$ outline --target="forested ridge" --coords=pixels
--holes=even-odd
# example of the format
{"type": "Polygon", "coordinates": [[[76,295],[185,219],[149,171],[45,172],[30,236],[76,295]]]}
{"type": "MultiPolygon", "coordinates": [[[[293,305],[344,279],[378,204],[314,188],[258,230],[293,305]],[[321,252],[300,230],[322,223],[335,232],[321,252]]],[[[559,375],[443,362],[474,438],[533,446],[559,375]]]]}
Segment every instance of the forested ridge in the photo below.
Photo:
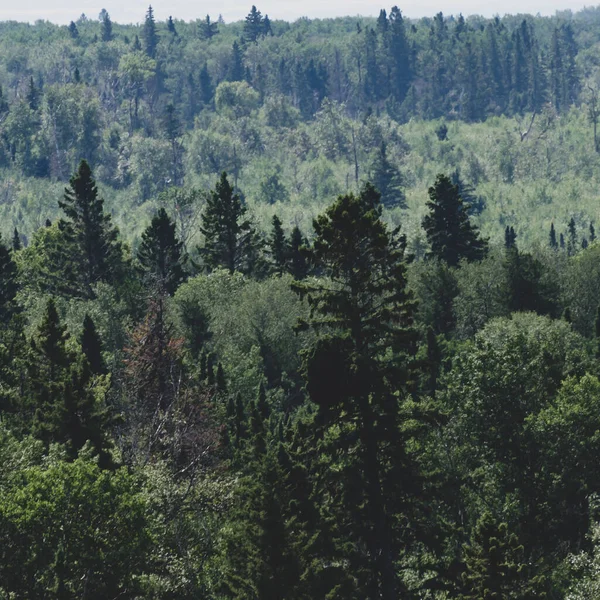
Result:
{"type": "Polygon", "coordinates": [[[82,16],[69,25],[0,23],[0,490],[0,599],[69,598],[327,600],[586,600],[600,596],[600,244],[597,239],[599,159],[600,15],[596,9],[539,17],[404,19],[396,6],[376,18],[281,21],[252,7],[244,22],[226,24],[220,19],[157,22],[150,7],[141,26],[115,24],[104,10],[96,20],[82,16]]]}

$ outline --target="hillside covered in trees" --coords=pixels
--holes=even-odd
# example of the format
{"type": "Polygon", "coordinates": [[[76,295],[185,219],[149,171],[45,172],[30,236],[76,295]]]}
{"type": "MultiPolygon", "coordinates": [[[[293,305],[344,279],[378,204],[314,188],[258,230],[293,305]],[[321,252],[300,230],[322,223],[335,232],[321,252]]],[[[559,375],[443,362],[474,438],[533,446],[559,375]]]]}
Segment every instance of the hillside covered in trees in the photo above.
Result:
{"type": "Polygon", "coordinates": [[[407,21],[396,6],[375,19],[279,21],[252,7],[244,22],[228,24],[205,16],[194,22],[157,22],[150,7],[141,26],[114,24],[106,10],[93,20],[82,15],[68,26],[0,22],[0,600],[18,599],[459,600],[587,600],[600,595],[600,243],[597,239],[600,172],[600,11],[592,9],[545,18],[522,15],[491,19],[456,16],[407,21]]]}

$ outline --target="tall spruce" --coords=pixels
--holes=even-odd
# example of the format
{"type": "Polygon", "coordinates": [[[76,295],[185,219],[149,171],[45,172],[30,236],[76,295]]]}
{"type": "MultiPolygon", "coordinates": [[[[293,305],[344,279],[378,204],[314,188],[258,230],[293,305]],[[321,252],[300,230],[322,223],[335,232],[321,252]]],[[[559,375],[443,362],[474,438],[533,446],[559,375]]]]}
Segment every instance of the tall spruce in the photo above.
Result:
{"type": "Polygon", "coordinates": [[[109,13],[104,9],[102,13],[101,24],[101,40],[104,42],[109,42],[113,40],[113,33],[112,22],[109,13]]]}
{"type": "Polygon", "coordinates": [[[289,253],[288,245],[282,225],[281,219],[275,214],[272,219],[272,230],[267,242],[273,271],[279,275],[283,274],[287,269],[289,253]]]}
{"type": "Polygon", "coordinates": [[[19,289],[18,276],[18,269],[16,264],[13,259],[12,252],[3,242],[0,235],[0,324],[7,325],[13,316],[17,311],[17,305],[15,301],[16,296],[19,289]]]}
{"type": "Polygon", "coordinates": [[[86,313],[83,323],[83,329],[80,341],[83,353],[88,362],[92,373],[96,375],[101,375],[106,374],[107,370],[102,353],[103,349],[101,339],[94,322],[90,316],[86,313]]]}
{"type": "Polygon", "coordinates": [[[186,261],[186,257],[183,251],[183,244],[177,239],[175,223],[171,220],[164,208],[160,208],[158,212],[153,218],[151,223],[142,234],[142,241],[137,252],[137,257],[144,282],[150,289],[165,295],[173,295],[179,286],[185,279],[184,265],[186,261]]]}
{"type": "Polygon", "coordinates": [[[144,50],[150,58],[155,58],[159,39],[152,6],[150,5],[147,10],[142,34],[144,43],[144,50]]]}
{"type": "Polygon", "coordinates": [[[318,409],[315,427],[320,438],[328,440],[328,431],[338,431],[320,451],[344,462],[347,480],[337,480],[338,491],[332,510],[338,519],[337,546],[343,560],[352,565],[357,584],[356,597],[396,600],[403,592],[395,567],[395,560],[409,542],[406,529],[398,527],[399,517],[413,506],[411,486],[418,485],[419,478],[405,452],[405,441],[401,430],[400,403],[411,381],[410,367],[416,347],[416,335],[413,325],[414,305],[406,282],[405,239],[397,230],[390,231],[382,219],[378,192],[369,184],[357,195],[344,195],[314,221],[315,236],[311,260],[325,275],[320,281],[298,282],[293,287],[302,295],[306,295],[311,309],[311,319],[303,326],[311,326],[324,333],[306,356],[307,391],[318,409]]]}
{"type": "Polygon", "coordinates": [[[451,266],[457,266],[461,260],[474,261],[480,260],[487,254],[487,240],[482,239],[477,228],[471,224],[466,208],[460,195],[458,186],[452,183],[451,179],[444,175],[439,174],[433,187],[429,187],[429,201],[427,205],[429,213],[423,220],[423,225],[431,250],[430,254],[444,261],[451,266]]]}
{"type": "Polygon", "coordinates": [[[205,19],[200,22],[199,27],[199,34],[201,38],[207,40],[211,40],[214,36],[218,34],[218,23],[212,22],[209,15],[207,14],[205,19]]]}
{"type": "Polygon", "coordinates": [[[307,250],[308,246],[308,242],[304,237],[299,227],[295,226],[290,234],[289,249],[289,261],[288,266],[290,274],[297,280],[302,280],[308,276],[310,268],[307,250]]]}
{"type": "Polygon", "coordinates": [[[118,239],[118,231],[112,224],[111,216],[103,212],[103,199],[99,197],[98,190],[88,163],[82,160],[75,175],[71,177],[69,187],[65,188],[63,200],[59,200],[59,205],[70,221],[61,223],[64,233],[75,245],[78,251],[77,256],[72,257],[78,277],[83,288],[82,293],[90,297],[94,297],[93,286],[99,282],[116,283],[123,270],[122,244],[118,239]]]}
{"type": "Polygon", "coordinates": [[[387,148],[385,142],[381,143],[375,154],[371,169],[371,182],[381,195],[381,204],[387,208],[406,208],[406,200],[403,188],[403,179],[399,170],[396,166],[392,164],[387,155],[387,148]]]}
{"type": "Polygon", "coordinates": [[[200,229],[205,239],[203,247],[199,249],[204,265],[209,271],[221,267],[225,268],[231,273],[238,271],[247,273],[256,269],[256,251],[260,244],[255,230],[251,222],[246,216],[247,210],[240,198],[234,191],[227,178],[227,174],[223,172],[215,187],[208,196],[205,209],[202,215],[202,224],[200,229]]]}
{"type": "Polygon", "coordinates": [[[552,221],[549,236],[549,242],[550,248],[554,249],[555,251],[558,247],[558,243],[556,235],[556,231],[554,225],[552,221]]]}

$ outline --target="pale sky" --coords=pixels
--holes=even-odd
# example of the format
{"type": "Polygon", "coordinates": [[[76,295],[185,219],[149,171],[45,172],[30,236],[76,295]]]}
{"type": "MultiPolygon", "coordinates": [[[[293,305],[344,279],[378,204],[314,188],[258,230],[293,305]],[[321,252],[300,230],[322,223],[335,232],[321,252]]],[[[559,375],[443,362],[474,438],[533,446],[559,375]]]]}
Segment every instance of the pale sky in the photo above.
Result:
{"type": "MultiPolygon", "coordinates": [[[[551,15],[556,11],[569,9],[576,11],[586,6],[586,2],[574,0],[490,0],[484,4],[475,0],[409,0],[411,2],[360,0],[161,0],[150,0],[154,8],[156,21],[164,21],[169,16],[187,21],[202,17],[209,13],[215,20],[220,13],[227,22],[241,20],[248,12],[253,2],[263,14],[268,14],[271,19],[294,20],[303,16],[318,18],[352,15],[376,16],[381,8],[388,8],[397,3],[405,16],[414,18],[433,15],[441,10],[446,15],[462,13],[466,16],[473,14],[480,14],[487,17],[509,13],[525,13],[551,15]]],[[[34,21],[40,19],[65,24],[78,18],[83,11],[88,18],[95,19],[103,7],[108,11],[113,21],[124,23],[141,22],[148,7],[149,0],[23,0],[0,0],[0,20],[34,21]]]]}

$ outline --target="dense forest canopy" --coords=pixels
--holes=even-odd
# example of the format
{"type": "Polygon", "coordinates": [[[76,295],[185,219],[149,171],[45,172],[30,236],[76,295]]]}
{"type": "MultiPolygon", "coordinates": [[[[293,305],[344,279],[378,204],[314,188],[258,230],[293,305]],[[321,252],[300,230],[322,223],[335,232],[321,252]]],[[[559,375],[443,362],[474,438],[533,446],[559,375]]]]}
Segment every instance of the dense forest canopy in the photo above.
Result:
{"type": "Polygon", "coordinates": [[[68,25],[0,23],[0,582],[0,600],[62,598],[297,600],[588,600],[600,591],[600,244],[596,235],[600,177],[600,10],[540,16],[404,18],[396,6],[376,18],[277,21],[252,6],[244,22],[156,20],[150,6],[141,25],[118,25],[104,9],[96,20],[82,16],[68,25]]]}

